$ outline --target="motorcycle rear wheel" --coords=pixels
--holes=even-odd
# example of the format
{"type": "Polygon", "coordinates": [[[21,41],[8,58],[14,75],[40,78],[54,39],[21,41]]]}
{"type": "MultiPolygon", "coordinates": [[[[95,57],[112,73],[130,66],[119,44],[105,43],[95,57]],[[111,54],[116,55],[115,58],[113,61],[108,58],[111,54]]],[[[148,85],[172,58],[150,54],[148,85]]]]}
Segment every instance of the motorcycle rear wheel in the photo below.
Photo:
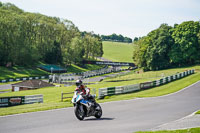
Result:
{"type": "Polygon", "coordinates": [[[100,105],[97,103],[96,104],[96,108],[98,108],[98,110],[95,115],[95,117],[99,119],[100,117],[101,119],[102,114],[102,110],[100,105]]]}

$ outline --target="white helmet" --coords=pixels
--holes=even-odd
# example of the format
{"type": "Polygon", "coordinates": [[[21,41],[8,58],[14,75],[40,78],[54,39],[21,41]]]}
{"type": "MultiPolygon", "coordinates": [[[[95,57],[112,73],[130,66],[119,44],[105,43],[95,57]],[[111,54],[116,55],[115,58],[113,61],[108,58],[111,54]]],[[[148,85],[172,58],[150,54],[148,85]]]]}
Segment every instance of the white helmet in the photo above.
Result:
{"type": "Polygon", "coordinates": [[[82,81],[81,80],[77,80],[76,82],[76,86],[79,87],[82,85],[82,81]]]}

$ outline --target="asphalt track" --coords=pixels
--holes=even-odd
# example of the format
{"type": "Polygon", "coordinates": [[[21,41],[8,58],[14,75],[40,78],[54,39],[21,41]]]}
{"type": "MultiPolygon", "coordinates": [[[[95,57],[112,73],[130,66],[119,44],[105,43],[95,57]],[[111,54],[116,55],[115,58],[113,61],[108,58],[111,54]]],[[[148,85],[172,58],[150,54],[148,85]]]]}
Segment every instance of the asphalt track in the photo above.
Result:
{"type": "Polygon", "coordinates": [[[101,119],[95,119],[92,117],[87,118],[83,121],[77,120],[75,116],[72,108],[59,109],[55,110],[30,113],[0,117],[0,133],[64,133],[86,133],[90,132],[99,133],[131,133],[137,131],[146,130],[150,130],[159,126],[163,124],[171,122],[187,116],[195,111],[200,109],[200,81],[176,93],[165,96],[158,97],[152,98],[141,98],[130,100],[105,103],[101,104],[103,111],[103,115],[101,119]]]}

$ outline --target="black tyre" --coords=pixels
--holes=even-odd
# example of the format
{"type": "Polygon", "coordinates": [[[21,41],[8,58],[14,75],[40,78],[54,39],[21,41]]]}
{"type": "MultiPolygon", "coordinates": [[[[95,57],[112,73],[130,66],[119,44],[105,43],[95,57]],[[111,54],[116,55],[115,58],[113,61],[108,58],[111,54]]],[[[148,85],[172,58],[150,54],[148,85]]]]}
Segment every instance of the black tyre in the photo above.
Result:
{"type": "Polygon", "coordinates": [[[96,104],[96,110],[95,117],[99,119],[100,117],[101,119],[102,114],[102,110],[100,105],[97,103],[96,104]]]}
{"type": "MultiPolygon", "coordinates": [[[[76,117],[80,120],[83,120],[85,116],[85,114],[84,109],[82,113],[82,110],[81,112],[80,105],[76,105],[78,106],[75,106],[75,111],[74,109],[76,117]]],[[[82,105],[81,104],[81,106],[82,106],[82,105]]]]}

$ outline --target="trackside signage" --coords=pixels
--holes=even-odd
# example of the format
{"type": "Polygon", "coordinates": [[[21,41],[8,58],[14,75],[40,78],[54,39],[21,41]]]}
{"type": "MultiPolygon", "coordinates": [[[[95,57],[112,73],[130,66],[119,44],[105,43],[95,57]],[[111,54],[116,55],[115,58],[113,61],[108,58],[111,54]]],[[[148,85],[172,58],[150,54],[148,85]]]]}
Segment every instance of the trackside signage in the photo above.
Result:
{"type": "Polygon", "coordinates": [[[19,96],[15,97],[1,97],[0,100],[0,107],[4,107],[17,105],[21,105],[23,103],[24,97],[25,96],[19,96]]]}
{"type": "Polygon", "coordinates": [[[0,98],[0,107],[10,106],[9,105],[9,99],[7,98],[0,98]]]}
{"type": "Polygon", "coordinates": [[[153,82],[147,82],[143,83],[140,83],[140,89],[147,89],[153,87],[153,82]]]}
{"type": "Polygon", "coordinates": [[[0,97],[0,107],[6,107],[25,104],[39,103],[43,103],[43,95],[32,95],[30,96],[21,96],[5,97],[0,97]]]}
{"type": "Polygon", "coordinates": [[[122,88],[123,91],[121,92],[126,93],[127,93],[139,90],[140,89],[139,84],[134,84],[136,85],[130,85],[122,87],[123,89],[122,88]]]}
{"type": "Polygon", "coordinates": [[[134,63],[120,62],[116,62],[102,61],[83,61],[83,64],[90,64],[103,65],[116,66],[130,66],[135,67],[135,64],[134,63]]]}
{"type": "Polygon", "coordinates": [[[13,105],[21,104],[22,102],[22,98],[10,98],[9,102],[13,105]]]}

